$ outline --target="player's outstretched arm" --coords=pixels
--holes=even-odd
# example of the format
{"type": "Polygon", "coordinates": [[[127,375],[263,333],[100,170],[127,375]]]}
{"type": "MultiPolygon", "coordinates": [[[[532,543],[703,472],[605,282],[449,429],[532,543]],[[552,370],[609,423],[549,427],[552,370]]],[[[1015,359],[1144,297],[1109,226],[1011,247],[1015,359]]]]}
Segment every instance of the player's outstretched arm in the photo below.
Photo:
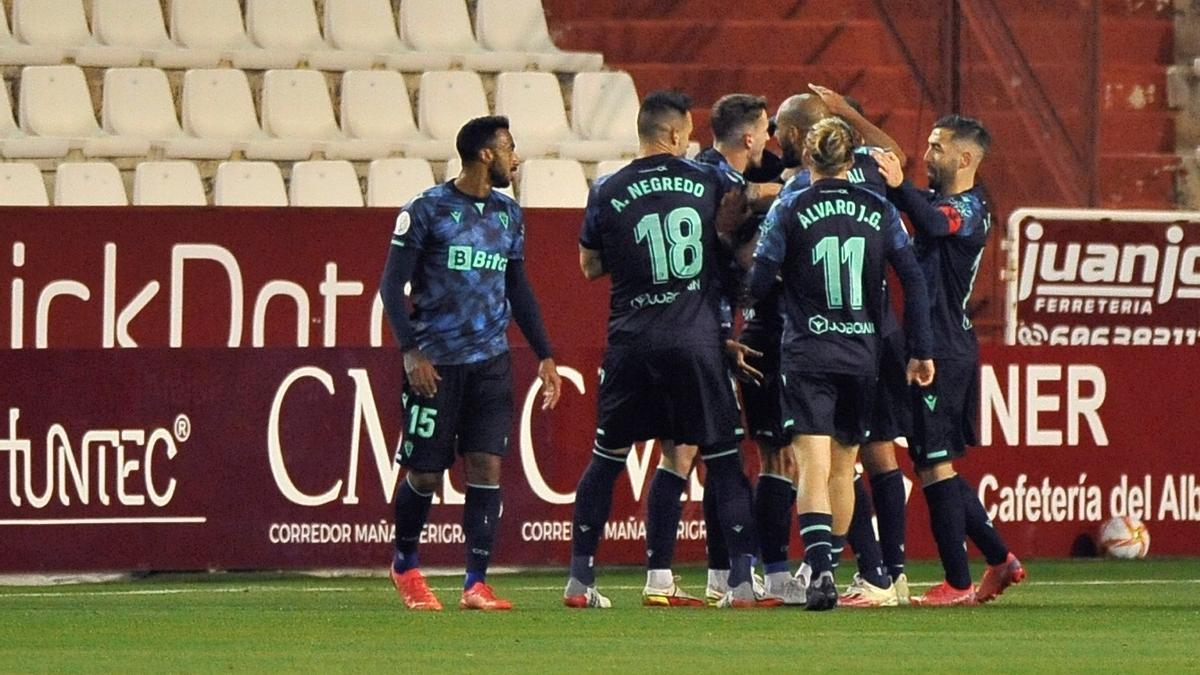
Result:
{"type": "Polygon", "coordinates": [[[539,376],[543,385],[543,409],[553,408],[557,403],[561,393],[561,381],[552,355],[553,351],[542,318],[539,306],[525,272],[523,259],[515,258],[509,260],[506,270],[506,295],[512,311],[512,316],[524,336],[539,359],[539,376]]]}

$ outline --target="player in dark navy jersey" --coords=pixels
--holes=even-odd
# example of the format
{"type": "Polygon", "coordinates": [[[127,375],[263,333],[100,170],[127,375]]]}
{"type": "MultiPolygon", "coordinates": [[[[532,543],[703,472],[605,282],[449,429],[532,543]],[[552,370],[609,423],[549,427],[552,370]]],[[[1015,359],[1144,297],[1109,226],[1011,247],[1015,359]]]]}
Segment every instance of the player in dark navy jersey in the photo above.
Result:
{"type": "MultiPolygon", "coordinates": [[[[755,512],[762,550],[761,559],[766,577],[761,593],[781,600],[786,604],[804,604],[803,590],[787,571],[791,520],[795,498],[795,467],[788,444],[779,428],[778,397],[778,333],[752,344],[746,338],[752,340],[762,335],[753,331],[743,334],[742,344],[753,350],[748,353],[740,390],[749,432],[757,447],[761,462],[755,493],[755,512]]],[[[766,98],[736,93],[723,96],[713,105],[710,121],[715,144],[697,155],[696,160],[742,176],[761,167],[769,126],[766,98]]],[[[734,245],[743,249],[745,255],[752,255],[752,239],[767,209],[778,194],[781,182],[747,184],[747,200],[752,212],[736,230],[734,245]]],[[[710,604],[717,602],[728,591],[729,553],[719,528],[709,527],[707,536],[708,578],[705,596],[710,604]]],[[[706,523],[715,522],[718,506],[713,491],[705,491],[704,507],[706,523]]],[[[730,261],[738,280],[733,286],[740,286],[738,263],[730,261]]]]}
{"type": "MultiPolygon", "coordinates": [[[[883,320],[879,375],[867,441],[861,449],[861,460],[874,494],[867,491],[861,476],[855,476],[855,511],[847,532],[834,532],[832,551],[836,570],[845,542],[851,543],[859,570],[838,604],[854,607],[876,607],[907,603],[909,595],[907,578],[904,573],[906,513],[904,478],[895,457],[895,439],[908,436],[912,427],[906,374],[906,347],[903,334],[888,302],[883,320]],[[878,516],[879,539],[871,521],[872,501],[878,516]]],[[[781,146],[786,144],[785,159],[799,162],[797,146],[803,139],[803,133],[818,120],[834,115],[848,122],[856,130],[859,142],[854,151],[854,163],[846,175],[849,182],[884,196],[888,187],[874,155],[884,149],[894,152],[903,163],[905,158],[895,140],[864,117],[859,103],[825,87],[810,84],[812,92],[793,96],[785,102],[777,116],[781,146]]],[[[802,170],[789,180],[783,189],[784,194],[807,186],[810,182],[808,172],[802,170]]],[[[754,347],[753,341],[743,337],[742,341],[754,347]]]]}
{"type": "Polygon", "coordinates": [[[750,298],[762,298],[782,273],[784,326],[781,347],[781,403],[785,429],[791,433],[801,482],[798,509],[806,562],[813,576],[807,590],[807,609],[825,610],[836,605],[838,596],[832,573],[832,531],[846,531],[853,508],[853,477],[858,445],[864,440],[875,384],[880,331],[886,302],[883,290],[884,260],[895,268],[906,290],[906,318],[913,358],[908,363],[908,378],[927,383],[933,380],[929,320],[925,285],[897,211],[885,199],[845,180],[853,161],[854,136],[849,126],[837,117],[818,121],[805,137],[804,158],[815,180],[811,187],[780,197],[763,223],[748,284],[750,298]]]}
{"type": "Polygon", "coordinates": [[[669,469],[684,465],[674,456],[678,446],[697,446],[708,467],[708,489],[714,490],[721,505],[719,519],[732,555],[729,592],[721,604],[752,607],[755,602],[750,575],[750,558],[758,551],[749,486],[742,471],[738,443],[741,434],[739,414],[723,351],[724,334],[719,310],[722,290],[717,262],[718,225],[723,203],[741,209],[738,199],[724,200],[727,192],[741,193],[741,177],[683,158],[692,128],[689,98],[673,91],[648,94],[639,111],[640,156],[628,166],[596,182],[590,191],[580,243],[581,269],[589,280],[609,275],[612,283],[607,345],[600,376],[598,422],[592,460],[578,484],[573,522],[573,559],[563,602],[570,607],[608,607],[610,602],[595,590],[594,558],[611,506],[612,489],[634,441],[660,439],[667,459],[653,477],[647,499],[647,580],[642,602],[654,606],[695,606],[703,602],[679,589],[670,570],[686,473],[669,469]]]}
{"type": "Polygon", "coordinates": [[[460,606],[467,609],[509,609],[512,604],[496,597],[485,579],[501,508],[499,484],[501,459],[508,449],[513,407],[507,327],[512,316],[539,359],[538,373],[543,385],[543,408],[553,408],[559,397],[560,381],[537,303],[524,272],[524,221],[520,206],[494,188],[508,187],[519,162],[506,117],[473,118],[460,131],[455,142],[464,167],[457,178],[429,189],[409,202],[397,217],[380,289],[385,308],[403,354],[406,376],[402,398],[407,422],[397,461],[408,470],[395,498],[396,550],[390,577],[411,609],[442,609],[419,570],[417,547],[434,492],[459,453],[464,459],[467,486],[463,525],[466,542],[466,578],[460,606]],[[404,287],[411,282],[410,313],[404,287]]]}
{"type": "Polygon", "coordinates": [[[929,505],[931,524],[947,578],[913,603],[925,605],[971,604],[990,601],[1026,576],[1025,570],[996,531],[971,484],[954,470],[953,460],[963,455],[968,446],[977,444],[979,347],[966,309],[991,227],[990,209],[984,188],[976,183],[976,173],[989,148],[991,136],[978,120],[951,114],[936,121],[924,156],[931,190],[923,193],[904,179],[898,159],[882,153],[879,158],[890,187],[889,197],[908,215],[915,229],[917,254],[929,288],[939,376],[931,385],[913,389],[914,434],[910,439],[910,451],[929,505]],[[972,583],[964,541],[968,536],[985,555],[988,565],[977,589],[972,583]]]}

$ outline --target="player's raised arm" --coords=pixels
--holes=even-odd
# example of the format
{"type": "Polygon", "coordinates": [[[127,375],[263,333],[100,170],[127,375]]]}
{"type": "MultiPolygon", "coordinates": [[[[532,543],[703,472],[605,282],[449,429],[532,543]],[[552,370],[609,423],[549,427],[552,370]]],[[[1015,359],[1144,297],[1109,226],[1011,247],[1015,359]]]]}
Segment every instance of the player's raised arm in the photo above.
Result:
{"type": "Polygon", "coordinates": [[[845,96],[826,87],[810,83],[809,88],[820,97],[832,113],[846,120],[859,134],[862,138],[863,144],[883,148],[892,152],[898,157],[901,165],[907,163],[907,157],[900,147],[899,143],[883,130],[865,117],[856,105],[851,103],[845,96]]]}

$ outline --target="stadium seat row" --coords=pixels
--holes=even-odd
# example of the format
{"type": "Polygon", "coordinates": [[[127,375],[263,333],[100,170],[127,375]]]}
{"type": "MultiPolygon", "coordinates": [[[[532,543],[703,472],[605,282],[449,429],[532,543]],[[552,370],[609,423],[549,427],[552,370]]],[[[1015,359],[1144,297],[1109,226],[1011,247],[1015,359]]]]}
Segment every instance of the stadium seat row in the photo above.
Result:
{"type": "MultiPolygon", "coordinates": [[[[399,154],[442,161],[454,156],[454,138],[465,120],[490,113],[482,78],[474,71],[427,71],[421,76],[418,100],[419,127],[415,124],[404,75],[392,70],[347,71],[341,78],[339,127],[324,74],[312,69],[267,70],[262,83],[260,124],[245,71],[234,68],[192,69],[184,72],[180,118],[165,71],[150,67],[109,69],[104,74],[100,124],[96,119],[84,71],[76,65],[26,66],[20,76],[17,123],[5,86],[0,92],[0,156],[19,159],[58,158],[77,148],[85,157],[138,157],[156,153],[170,158],[225,159],[240,151],[248,159],[305,160],[319,153],[330,159],[370,160],[399,154]]],[[[502,72],[497,78],[496,113],[509,115],[519,153],[524,157],[557,156],[591,162],[633,154],[637,148],[636,121],[638,99],[632,78],[625,72],[590,72],[575,74],[572,92],[572,116],[569,124],[557,76],[542,72],[502,72]]]]}
{"type": "Polygon", "coordinates": [[[170,35],[159,0],[93,0],[90,31],[82,0],[12,0],[12,30],[0,9],[0,65],[54,65],[70,60],[85,66],[120,67],[148,63],[163,68],[206,68],[227,62],[238,68],[259,69],[307,67],[338,71],[382,67],[415,72],[462,67],[487,73],[530,68],[564,72],[599,70],[604,60],[600,53],[560,51],[550,37],[540,0],[476,0],[474,35],[465,0],[401,0],[398,27],[391,0],[324,0],[322,34],[313,0],[245,0],[245,20],[238,0],[169,0],[170,35]]]}
{"type": "MultiPolygon", "coordinates": [[[[277,164],[267,161],[230,161],[219,164],[213,185],[213,204],[220,206],[364,206],[364,198],[354,166],[346,160],[299,161],[292,166],[290,185],[285,191],[283,176],[277,164]]],[[[588,187],[582,166],[574,160],[544,159],[524,162],[519,173],[521,205],[528,207],[580,208],[585,206],[588,187]]],[[[134,171],[132,205],[204,206],[208,203],[198,167],[190,161],[141,162],[134,171]]],[[[55,174],[54,201],[55,206],[124,206],[130,204],[118,167],[108,162],[59,163],[55,174]]],[[[365,205],[375,207],[398,207],[436,182],[428,161],[411,157],[371,161],[367,177],[365,205]]],[[[4,163],[0,165],[0,206],[49,206],[49,201],[41,171],[30,163],[4,163]]],[[[609,160],[598,164],[598,176],[621,168],[629,160],[609,160]]],[[[457,158],[447,164],[446,179],[456,176],[462,167],[457,158]]],[[[511,188],[504,192],[513,197],[511,188]]]]}

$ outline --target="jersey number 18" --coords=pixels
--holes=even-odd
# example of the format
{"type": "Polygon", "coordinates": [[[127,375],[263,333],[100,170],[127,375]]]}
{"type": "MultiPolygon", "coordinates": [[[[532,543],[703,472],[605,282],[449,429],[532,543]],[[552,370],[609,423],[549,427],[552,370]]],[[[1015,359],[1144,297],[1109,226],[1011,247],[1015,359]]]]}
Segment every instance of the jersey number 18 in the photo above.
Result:
{"type": "Polygon", "coordinates": [[[701,218],[696,210],[690,207],[680,207],[668,212],[665,221],[665,230],[660,213],[647,214],[639,222],[635,231],[637,243],[647,241],[650,249],[650,260],[653,279],[656,284],[667,283],[671,277],[678,279],[689,279],[696,276],[702,268],[703,258],[701,218]]]}

